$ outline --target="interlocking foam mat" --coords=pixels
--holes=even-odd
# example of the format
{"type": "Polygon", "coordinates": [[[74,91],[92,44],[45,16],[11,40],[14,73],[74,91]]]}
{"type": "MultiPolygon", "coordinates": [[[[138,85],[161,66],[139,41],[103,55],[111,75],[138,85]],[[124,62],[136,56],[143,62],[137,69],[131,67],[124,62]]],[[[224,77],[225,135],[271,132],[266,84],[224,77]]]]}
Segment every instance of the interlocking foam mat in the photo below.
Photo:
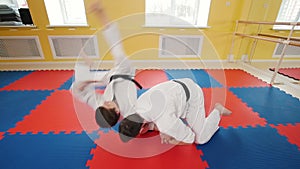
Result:
{"type": "MultiPolygon", "coordinates": [[[[6,71],[0,72],[0,154],[1,161],[0,168],[9,169],[29,168],[34,169],[54,169],[58,168],[71,169],[128,168],[135,169],[139,168],[152,169],[166,168],[179,169],[185,168],[190,169],[264,169],[268,168],[279,169],[285,168],[294,169],[300,169],[300,100],[266,83],[246,72],[238,69],[213,70],[196,69],[192,70],[138,70],[135,78],[144,88],[138,91],[138,96],[156,84],[175,78],[191,78],[201,86],[204,92],[206,112],[207,116],[217,101],[233,111],[231,116],[223,117],[220,123],[220,129],[209,142],[203,145],[172,146],[160,144],[159,133],[153,132],[147,133],[142,142],[134,140],[128,143],[122,143],[118,136],[118,124],[110,129],[102,129],[98,127],[94,119],[94,111],[85,104],[73,98],[69,91],[73,78],[73,71],[66,70],[44,71],[6,71]]],[[[103,92],[102,88],[99,92],[103,92]]]]}
{"type": "MultiPolygon", "coordinates": [[[[300,68],[280,68],[278,71],[279,74],[286,76],[295,80],[298,80],[299,82],[300,78],[300,68]]],[[[271,68],[268,70],[275,71],[275,69],[273,68],[271,68]]]]}

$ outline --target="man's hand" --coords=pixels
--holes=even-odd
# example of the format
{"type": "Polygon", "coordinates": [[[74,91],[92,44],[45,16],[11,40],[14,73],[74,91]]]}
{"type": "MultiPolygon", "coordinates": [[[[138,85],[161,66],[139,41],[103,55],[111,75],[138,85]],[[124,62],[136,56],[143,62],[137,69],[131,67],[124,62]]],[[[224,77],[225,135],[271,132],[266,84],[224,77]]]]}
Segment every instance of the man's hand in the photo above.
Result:
{"type": "Polygon", "coordinates": [[[181,145],[189,145],[192,143],[187,143],[180,141],[179,141],[172,137],[168,135],[161,133],[160,132],[161,142],[162,144],[166,144],[181,145]]]}
{"type": "Polygon", "coordinates": [[[175,142],[171,140],[176,140],[174,138],[170,136],[163,133],[160,133],[161,141],[162,144],[170,144],[171,142],[175,142]]]}

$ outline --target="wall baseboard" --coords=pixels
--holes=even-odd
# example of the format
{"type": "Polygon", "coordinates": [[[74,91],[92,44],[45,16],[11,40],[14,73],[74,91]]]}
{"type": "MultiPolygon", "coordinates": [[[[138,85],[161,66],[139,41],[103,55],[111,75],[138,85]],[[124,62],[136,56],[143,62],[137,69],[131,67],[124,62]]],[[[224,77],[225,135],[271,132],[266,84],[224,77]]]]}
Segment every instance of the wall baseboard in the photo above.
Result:
{"type": "MultiPolygon", "coordinates": [[[[200,61],[190,60],[154,60],[156,61],[150,60],[133,60],[132,62],[134,66],[138,69],[192,69],[215,68],[219,69],[224,68],[229,68],[234,67],[235,63],[228,63],[227,61],[211,60],[200,61]]],[[[80,62],[72,61],[62,61],[58,62],[6,62],[0,63],[0,71],[19,70],[73,70],[75,65],[80,62]]],[[[113,66],[113,61],[95,61],[92,66],[93,69],[97,69],[102,70],[111,69],[113,66]]]]}
{"type": "MultiPolygon", "coordinates": [[[[278,62],[278,60],[252,60],[251,63],[248,63],[251,65],[258,68],[263,69],[275,68],[277,66],[278,62]]],[[[300,60],[298,59],[293,59],[291,60],[283,60],[283,61],[280,66],[280,68],[289,68],[300,67],[300,60]]]]}
{"type": "MultiPolygon", "coordinates": [[[[229,62],[226,60],[166,60],[133,60],[132,62],[134,66],[138,69],[223,69],[227,68],[229,69],[240,68],[238,62],[229,62]]],[[[61,61],[57,62],[0,62],[0,71],[19,70],[19,71],[24,70],[73,70],[76,63],[79,63],[75,61],[61,61]]],[[[248,64],[258,68],[265,69],[276,67],[278,60],[253,60],[248,64]]],[[[93,69],[105,70],[113,68],[113,61],[96,61],[92,66],[93,69]]],[[[300,67],[300,60],[287,60],[283,61],[280,67],[300,67]]]]}

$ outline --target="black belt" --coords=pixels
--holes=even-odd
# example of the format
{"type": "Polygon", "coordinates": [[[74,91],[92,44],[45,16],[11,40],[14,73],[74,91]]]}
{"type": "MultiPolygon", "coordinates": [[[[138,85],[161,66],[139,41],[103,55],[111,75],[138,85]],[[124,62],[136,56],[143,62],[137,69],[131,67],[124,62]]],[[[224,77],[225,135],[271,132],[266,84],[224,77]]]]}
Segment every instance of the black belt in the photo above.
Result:
{"type": "Polygon", "coordinates": [[[172,80],[175,82],[180,84],[183,88],[185,92],[186,96],[186,101],[188,101],[190,97],[190,93],[188,87],[186,86],[187,85],[182,82],[177,80],[172,80]]]}
{"type": "Polygon", "coordinates": [[[132,78],[132,76],[128,75],[124,75],[121,74],[117,75],[112,75],[110,78],[110,82],[113,80],[120,78],[127,80],[129,80],[133,82],[134,84],[135,82],[135,85],[141,89],[142,89],[142,87],[137,81],[132,78]]]}

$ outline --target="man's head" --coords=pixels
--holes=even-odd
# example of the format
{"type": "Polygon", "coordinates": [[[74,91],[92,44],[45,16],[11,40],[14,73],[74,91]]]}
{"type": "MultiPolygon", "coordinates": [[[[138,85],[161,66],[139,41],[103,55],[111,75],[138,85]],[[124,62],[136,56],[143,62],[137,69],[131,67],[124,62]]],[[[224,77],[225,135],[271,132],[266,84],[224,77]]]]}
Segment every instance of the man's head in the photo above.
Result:
{"type": "Polygon", "coordinates": [[[105,101],[104,104],[96,109],[96,116],[95,114],[96,121],[99,126],[103,128],[109,128],[113,126],[117,123],[120,116],[120,112],[118,107],[116,103],[112,101],[105,101]]]}
{"type": "Polygon", "coordinates": [[[140,132],[142,128],[144,123],[144,119],[137,114],[132,114],[122,120],[119,126],[119,133],[120,137],[123,142],[127,142],[132,139],[139,135],[140,132]]]}

